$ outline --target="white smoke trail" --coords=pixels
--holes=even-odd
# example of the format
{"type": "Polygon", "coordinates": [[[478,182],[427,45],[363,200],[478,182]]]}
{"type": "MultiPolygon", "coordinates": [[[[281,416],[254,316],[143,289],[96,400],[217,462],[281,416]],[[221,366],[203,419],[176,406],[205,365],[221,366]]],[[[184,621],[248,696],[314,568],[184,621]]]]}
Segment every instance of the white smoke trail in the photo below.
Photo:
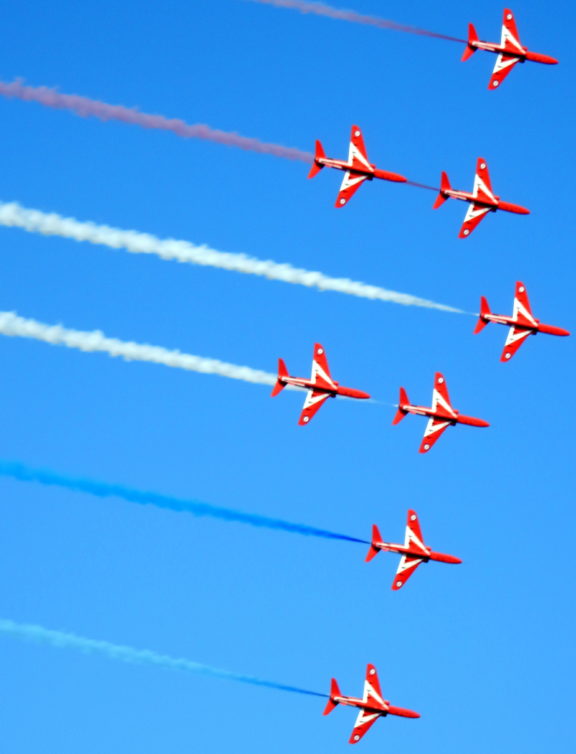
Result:
{"type": "Polygon", "coordinates": [[[127,251],[131,253],[156,255],[163,259],[218,268],[241,273],[255,275],[288,283],[370,299],[410,306],[422,307],[456,313],[465,313],[460,309],[411,295],[343,278],[330,277],[320,272],[294,267],[289,264],[255,258],[243,254],[218,251],[205,245],[196,245],[187,241],[171,239],[161,239],[150,234],[95,224],[23,207],[17,203],[0,202],[0,225],[20,228],[29,232],[58,236],[127,251]]]}
{"type": "Polygon", "coordinates": [[[98,654],[127,663],[152,665],[170,669],[206,675],[279,690],[315,696],[327,697],[327,694],[311,691],[217,668],[181,658],[173,657],[148,650],[141,650],[123,645],[118,645],[105,641],[89,639],[71,633],[47,629],[41,626],[21,623],[6,619],[0,619],[0,634],[22,639],[36,641],[60,648],[75,649],[88,654],[98,654]]]}
{"type": "Polygon", "coordinates": [[[100,331],[90,332],[68,329],[58,325],[48,325],[32,319],[23,318],[12,312],[0,312],[0,334],[8,336],[36,339],[54,345],[59,345],[87,352],[104,352],[113,357],[120,357],[129,361],[140,361],[161,364],[170,367],[208,374],[213,374],[228,378],[266,385],[275,385],[276,376],[270,373],[250,368],[151,345],[109,338],[100,331]]]}

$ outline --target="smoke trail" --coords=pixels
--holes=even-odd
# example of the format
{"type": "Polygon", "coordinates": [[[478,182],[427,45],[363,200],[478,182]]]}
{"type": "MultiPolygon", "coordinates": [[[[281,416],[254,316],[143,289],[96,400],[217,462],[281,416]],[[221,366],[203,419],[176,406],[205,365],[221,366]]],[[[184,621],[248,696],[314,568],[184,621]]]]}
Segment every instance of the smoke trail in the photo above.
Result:
{"type": "Polygon", "coordinates": [[[260,259],[237,253],[222,252],[203,245],[197,245],[183,240],[161,239],[150,234],[95,224],[23,207],[17,203],[0,203],[0,225],[20,228],[29,232],[52,235],[128,251],[137,254],[152,254],[167,260],[212,267],[257,276],[325,291],[331,291],[373,300],[377,300],[409,306],[415,306],[462,314],[462,310],[415,296],[343,278],[334,278],[317,271],[294,267],[290,264],[260,259]]]}
{"type": "Polygon", "coordinates": [[[183,353],[177,350],[171,350],[161,347],[109,338],[100,331],[82,331],[67,329],[59,325],[48,325],[32,319],[23,318],[12,312],[0,312],[0,334],[8,336],[36,339],[54,345],[60,345],[88,352],[104,352],[113,357],[120,357],[129,361],[133,360],[161,364],[170,367],[246,381],[257,384],[272,385],[276,383],[276,376],[270,373],[213,359],[183,353]]]}
{"type": "Polygon", "coordinates": [[[438,192],[441,190],[437,187],[431,186],[430,185],[412,181],[407,181],[406,184],[415,187],[436,192],[438,192]]]}
{"type": "Polygon", "coordinates": [[[114,120],[150,129],[169,131],[183,138],[193,138],[206,140],[229,146],[287,159],[309,163],[313,161],[313,155],[301,150],[259,140],[230,132],[214,129],[204,124],[189,124],[179,119],[170,119],[160,115],[143,113],[135,109],[111,104],[77,95],[63,94],[52,88],[43,86],[36,87],[24,85],[19,79],[13,82],[0,81],[0,95],[38,103],[51,108],[71,111],[82,117],[94,117],[104,121],[114,120]]]}
{"type": "Polygon", "coordinates": [[[416,27],[403,25],[390,20],[372,16],[364,15],[354,11],[335,8],[323,2],[307,2],[303,0],[251,0],[251,1],[283,8],[293,9],[305,14],[313,14],[360,24],[368,25],[384,29],[447,40],[466,44],[467,40],[433,32],[416,27]]]}
{"type": "Polygon", "coordinates": [[[8,619],[0,619],[0,633],[16,638],[35,641],[61,648],[74,649],[85,653],[103,655],[111,659],[133,664],[152,665],[168,669],[177,670],[214,677],[289,692],[322,697],[328,697],[326,694],[265,680],[255,677],[216,668],[182,658],[178,658],[146,650],[141,650],[104,641],[90,639],[70,633],[47,629],[37,625],[19,623],[8,619]]]}
{"type": "Polygon", "coordinates": [[[27,482],[35,482],[50,486],[55,486],[92,495],[100,498],[115,497],[141,505],[150,505],[170,511],[190,513],[195,516],[206,516],[222,520],[320,538],[333,539],[365,544],[369,544],[368,541],[310,526],[256,514],[252,514],[213,505],[203,502],[145,491],[83,478],[74,477],[36,468],[32,468],[20,463],[0,460],[0,475],[27,482]]]}

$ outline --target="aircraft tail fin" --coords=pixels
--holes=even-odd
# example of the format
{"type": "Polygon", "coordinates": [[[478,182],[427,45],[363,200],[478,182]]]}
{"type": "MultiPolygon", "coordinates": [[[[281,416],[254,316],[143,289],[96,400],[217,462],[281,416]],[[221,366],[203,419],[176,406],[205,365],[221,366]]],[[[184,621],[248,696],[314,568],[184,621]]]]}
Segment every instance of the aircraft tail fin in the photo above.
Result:
{"type": "Polygon", "coordinates": [[[325,715],[327,715],[337,706],[338,702],[334,700],[336,697],[340,697],[341,693],[337,682],[333,677],[331,680],[330,696],[323,713],[325,715]]]}
{"type": "Polygon", "coordinates": [[[477,48],[472,44],[479,41],[477,33],[473,24],[469,24],[468,29],[468,39],[467,46],[465,50],[461,59],[462,62],[466,61],[473,55],[477,48]]]}
{"type": "Polygon", "coordinates": [[[448,177],[446,172],[442,170],[441,177],[441,184],[439,193],[435,202],[432,209],[437,209],[445,202],[448,197],[445,191],[451,190],[451,185],[448,177]]]}
{"type": "Polygon", "coordinates": [[[401,386],[399,394],[399,400],[398,409],[393,420],[392,424],[397,424],[406,416],[408,412],[401,407],[404,405],[409,404],[409,399],[406,390],[401,386]]]}
{"type": "Polygon", "coordinates": [[[374,558],[378,553],[380,548],[376,547],[376,543],[382,542],[381,534],[377,526],[373,524],[372,531],[372,536],[370,548],[366,556],[365,562],[368,562],[374,558]]]}
{"type": "Polygon", "coordinates": [[[282,380],[289,375],[287,368],[284,361],[282,359],[278,359],[278,378],[275,384],[272,392],[271,397],[278,395],[284,388],[287,384],[282,380]]]}
{"type": "Polygon", "coordinates": [[[480,315],[473,333],[476,334],[482,331],[484,327],[488,324],[488,320],[486,320],[484,316],[491,313],[487,299],[483,295],[480,300],[480,315]]]}
{"type": "Polygon", "coordinates": [[[313,178],[321,171],[324,166],[319,162],[319,160],[326,157],[323,147],[320,141],[318,139],[315,144],[315,153],[314,162],[312,166],[308,175],[308,178],[313,178]]]}

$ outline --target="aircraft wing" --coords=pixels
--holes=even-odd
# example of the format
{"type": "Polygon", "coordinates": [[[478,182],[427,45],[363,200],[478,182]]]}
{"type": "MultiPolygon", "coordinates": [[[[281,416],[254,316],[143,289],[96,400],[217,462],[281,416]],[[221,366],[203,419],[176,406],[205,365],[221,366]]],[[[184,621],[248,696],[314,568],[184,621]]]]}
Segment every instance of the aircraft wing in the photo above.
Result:
{"type": "Polygon", "coordinates": [[[317,343],[314,346],[311,380],[317,386],[325,389],[336,390],[337,385],[332,378],[326,357],[325,350],[321,344],[317,343]]]}
{"type": "Polygon", "coordinates": [[[402,555],[392,586],[392,590],[398,590],[403,587],[410,577],[415,571],[419,565],[423,562],[423,559],[411,556],[402,555]]]}
{"type": "Polygon", "coordinates": [[[414,510],[409,510],[408,512],[404,546],[413,548],[415,547],[419,550],[421,550],[423,554],[427,554],[427,549],[425,545],[417,514],[414,510]]]}
{"type": "Polygon", "coordinates": [[[510,9],[505,9],[503,15],[503,22],[501,36],[501,46],[509,52],[516,52],[520,54],[524,54],[524,49],[520,41],[520,38],[513,13],[510,9]]]}
{"type": "Polygon", "coordinates": [[[437,372],[435,375],[432,399],[432,408],[434,412],[443,411],[451,415],[455,418],[457,415],[452,406],[449,395],[445,378],[442,373],[437,372]]]}
{"type": "Polygon", "coordinates": [[[500,85],[518,63],[520,62],[521,58],[512,56],[508,54],[507,55],[499,54],[497,57],[494,69],[488,87],[490,89],[497,89],[500,85]]]}
{"type": "Polygon", "coordinates": [[[492,188],[489,172],[486,160],[480,157],[477,161],[473,190],[473,196],[480,201],[496,204],[497,200],[492,188]]]}
{"type": "Polygon", "coordinates": [[[353,124],[351,132],[348,163],[354,168],[361,170],[365,170],[372,171],[372,166],[368,158],[361,129],[357,126],[353,124]]]}
{"type": "Polygon", "coordinates": [[[343,179],[339,193],[338,193],[335,205],[338,208],[345,206],[363,183],[368,179],[366,175],[351,174],[349,171],[346,171],[343,179]]]}
{"type": "Polygon", "coordinates": [[[532,333],[533,331],[522,328],[511,327],[508,334],[502,354],[501,359],[502,362],[509,361],[523,343],[532,333]]]}
{"type": "Polygon", "coordinates": [[[388,707],[388,703],[383,698],[377,672],[373,664],[367,664],[363,695],[363,702],[374,707],[382,709],[382,712],[377,712],[367,711],[361,708],[356,721],[350,738],[348,743],[357,743],[366,733],[381,714],[385,714],[388,707]]]}
{"type": "Polygon", "coordinates": [[[469,207],[459,234],[459,238],[467,238],[478,225],[485,216],[491,211],[490,208],[471,202],[469,207]]]}
{"type": "Polygon", "coordinates": [[[532,313],[531,307],[525,285],[519,281],[516,284],[514,301],[513,316],[514,320],[521,324],[535,327],[538,324],[532,313]]]}
{"type": "Polygon", "coordinates": [[[330,396],[330,394],[323,391],[309,390],[307,393],[302,411],[299,420],[299,425],[307,425],[324,403],[330,396]]]}
{"type": "Polygon", "coordinates": [[[424,436],[419,449],[419,453],[425,453],[429,451],[448,427],[450,425],[450,421],[437,419],[432,416],[429,420],[425,430],[424,436]]]}
{"type": "Polygon", "coordinates": [[[376,720],[380,717],[380,713],[367,712],[363,709],[361,709],[356,720],[349,742],[350,744],[358,743],[372,726],[376,720]]]}

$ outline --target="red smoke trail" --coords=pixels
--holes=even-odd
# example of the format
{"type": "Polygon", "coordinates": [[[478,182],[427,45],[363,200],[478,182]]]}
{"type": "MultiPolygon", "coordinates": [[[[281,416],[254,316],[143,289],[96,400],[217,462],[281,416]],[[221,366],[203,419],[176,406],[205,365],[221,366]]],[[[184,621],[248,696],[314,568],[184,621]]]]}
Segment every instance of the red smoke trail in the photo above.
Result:
{"type": "Polygon", "coordinates": [[[430,185],[419,183],[420,182],[408,181],[407,180],[406,185],[410,185],[419,188],[429,190],[436,192],[438,192],[441,190],[437,187],[429,186],[430,185]]]}
{"type": "Polygon", "coordinates": [[[447,40],[466,44],[467,40],[453,37],[410,26],[404,25],[385,19],[361,14],[350,10],[338,9],[321,2],[307,2],[303,0],[251,0],[251,1],[299,11],[304,14],[309,13],[345,21],[373,26],[384,29],[447,40]]]}
{"type": "Polygon", "coordinates": [[[54,89],[45,86],[37,87],[27,86],[18,81],[9,83],[0,81],[0,95],[38,103],[51,108],[69,110],[83,117],[96,117],[103,121],[114,120],[147,128],[169,131],[181,137],[202,139],[242,149],[308,163],[313,162],[313,155],[301,150],[259,140],[234,133],[214,129],[204,124],[189,124],[179,119],[169,119],[160,115],[142,113],[137,110],[119,105],[112,105],[77,95],[63,94],[54,89]]]}

